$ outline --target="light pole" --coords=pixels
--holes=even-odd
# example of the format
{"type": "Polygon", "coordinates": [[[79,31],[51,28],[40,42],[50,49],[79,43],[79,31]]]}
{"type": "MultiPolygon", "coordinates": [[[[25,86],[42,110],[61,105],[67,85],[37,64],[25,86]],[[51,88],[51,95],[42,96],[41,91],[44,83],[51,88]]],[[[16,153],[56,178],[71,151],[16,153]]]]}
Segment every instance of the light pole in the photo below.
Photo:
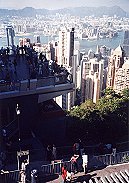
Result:
{"type": "MultiPolygon", "coordinates": [[[[16,111],[18,122],[18,139],[19,149],[21,152],[20,140],[21,142],[20,133],[20,123],[19,119],[20,111],[18,103],[16,107],[16,111]]],[[[18,171],[20,169],[19,156],[17,154],[18,166],[18,171]]]]}
{"type": "Polygon", "coordinates": [[[16,107],[16,112],[18,119],[18,130],[19,134],[18,136],[19,144],[21,140],[20,137],[20,124],[19,119],[20,111],[18,103],[16,107]]]}

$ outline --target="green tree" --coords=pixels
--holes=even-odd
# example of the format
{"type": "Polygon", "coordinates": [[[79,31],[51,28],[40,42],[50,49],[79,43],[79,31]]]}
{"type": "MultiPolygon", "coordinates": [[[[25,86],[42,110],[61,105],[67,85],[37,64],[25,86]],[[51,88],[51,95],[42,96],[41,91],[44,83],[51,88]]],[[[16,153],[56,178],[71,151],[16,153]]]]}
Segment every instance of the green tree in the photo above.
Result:
{"type": "Polygon", "coordinates": [[[128,98],[121,95],[117,94],[111,89],[110,88],[106,90],[104,96],[99,99],[95,105],[91,100],[87,100],[86,102],[81,104],[80,106],[76,106],[75,108],[70,111],[69,116],[70,116],[72,121],[74,121],[70,127],[70,134],[71,138],[79,138],[88,139],[92,139],[93,142],[95,139],[99,141],[106,141],[107,139],[111,141],[113,139],[118,141],[124,136],[122,135],[127,135],[128,119],[128,98]]]}
{"type": "Polygon", "coordinates": [[[127,88],[125,88],[122,92],[122,96],[123,96],[127,98],[129,97],[129,89],[127,88]]]}

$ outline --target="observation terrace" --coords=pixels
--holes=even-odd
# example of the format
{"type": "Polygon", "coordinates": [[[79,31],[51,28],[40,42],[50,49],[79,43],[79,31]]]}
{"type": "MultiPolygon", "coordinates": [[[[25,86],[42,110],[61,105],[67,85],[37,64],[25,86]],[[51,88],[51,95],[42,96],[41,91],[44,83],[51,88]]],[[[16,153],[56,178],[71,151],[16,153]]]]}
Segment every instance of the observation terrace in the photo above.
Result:
{"type": "Polygon", "coordinates": [[[72,76],[64,67],[60,67],[55,61],[48,61],[44,55],[42,53],[38,54],[36,51],[29,47],[23,46],[25,47],[17,47],[11,54],[9,48],[5,49],[2,48],[0,51],[0,99],[4,99],[8,98],[38,94],[38,103],[51,99],[55,97],[69,92],[73,90],[74,86],[73,82],[72,81],[72,76]]]}

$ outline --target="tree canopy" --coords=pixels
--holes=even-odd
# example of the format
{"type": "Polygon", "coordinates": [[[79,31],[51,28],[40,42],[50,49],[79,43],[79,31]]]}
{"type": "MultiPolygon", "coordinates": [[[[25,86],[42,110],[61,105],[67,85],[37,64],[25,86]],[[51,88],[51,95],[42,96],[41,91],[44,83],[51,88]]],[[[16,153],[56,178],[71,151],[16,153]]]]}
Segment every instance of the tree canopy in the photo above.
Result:
{"type": "Polygon", "coordinates": [[[107,88],[104,92],[102,97],[98,100],[96,104],[89,100],[86,101],[79,106],[74,107],[69,113],[70,118],[74,122],[69,124],[68,135],[72,138],[81,138],[85,140],[85,139],[99,142],[102,141],[120,141],[123,137],[127,135],[128,131],[128,111],[129,91],[127,89],[122,92],[122,94],[116,94],[114,90],[107,88]]]}

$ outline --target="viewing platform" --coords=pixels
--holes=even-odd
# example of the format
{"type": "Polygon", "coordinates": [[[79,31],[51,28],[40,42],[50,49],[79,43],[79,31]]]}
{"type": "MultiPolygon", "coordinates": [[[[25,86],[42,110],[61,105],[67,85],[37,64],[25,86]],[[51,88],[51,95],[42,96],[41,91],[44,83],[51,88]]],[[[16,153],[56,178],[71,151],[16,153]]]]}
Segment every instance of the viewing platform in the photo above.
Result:
{"type": "Polygon", "coordinates": [[[60,95],[73,91],[74,85],[72,80],[72,76],[64,67],[60,67],[56,62],[51,60],[49,62],[46,58],[42,53],[39,54],[31,48],[29,47],[17,47],[11,54],[9,48],[0,50],[0,71],[1,69],[0,76],[0,99],[10,98],[15,97],[27,95],[31,95],[38,94],[38,95],[43,94],[43,95],[39,97],[39,102],[42,101],[48,100],[60,95]]]}

